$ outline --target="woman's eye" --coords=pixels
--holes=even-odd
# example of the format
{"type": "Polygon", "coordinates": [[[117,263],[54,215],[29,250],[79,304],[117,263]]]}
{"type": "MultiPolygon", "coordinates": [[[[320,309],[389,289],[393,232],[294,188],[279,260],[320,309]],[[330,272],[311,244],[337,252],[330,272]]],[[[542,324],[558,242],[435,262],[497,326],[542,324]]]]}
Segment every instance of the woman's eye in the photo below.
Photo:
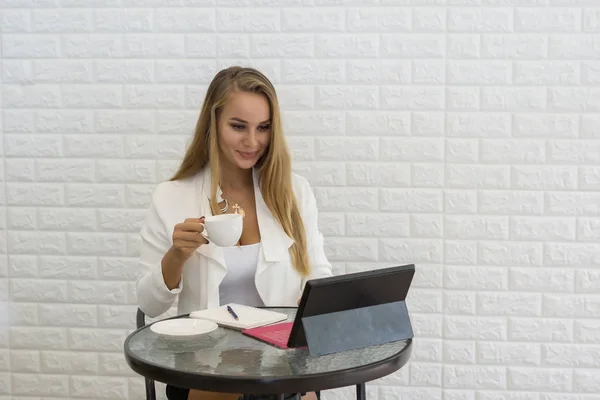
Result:
{"type": "Polygon", "coordinates": [[[235,130],[242,130],[244,129],[244,125],[238,124],[231,124],[232,128],[235,130]]]}
{"type": "Polygon", "coordinates": [[[262,125],[264,126],[260,126],[259,129],[263,131],[268,131],[270,129],[270,125],[262,125]]]}

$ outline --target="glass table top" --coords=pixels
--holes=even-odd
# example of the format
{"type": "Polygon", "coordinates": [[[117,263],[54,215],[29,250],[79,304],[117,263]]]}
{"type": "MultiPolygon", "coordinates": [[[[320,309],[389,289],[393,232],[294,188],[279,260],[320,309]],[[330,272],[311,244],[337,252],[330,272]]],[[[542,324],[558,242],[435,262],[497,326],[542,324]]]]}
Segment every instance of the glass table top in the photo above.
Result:
{"type": "MultiPolygon", "coordinates": [[[[244,335],[239,331],[220,327],[207,334],[186,338],[175,338],[154,333],[148,326],[128,336],[125,345],[126,354],[139,363],[189,374],[196,374],[200,376],[223,376],[253,378],[289,378],[317,374],[334,374],[383,362],[398,355],[409,345],[410,341],[397,341],[375,346],[319,356],[311,356],[306,348],[280,349],[244,335]]],[[[288,314],[288,321],[293,321],[296,312],[296,308],[269,308],[272,310],[288,314]]]]}

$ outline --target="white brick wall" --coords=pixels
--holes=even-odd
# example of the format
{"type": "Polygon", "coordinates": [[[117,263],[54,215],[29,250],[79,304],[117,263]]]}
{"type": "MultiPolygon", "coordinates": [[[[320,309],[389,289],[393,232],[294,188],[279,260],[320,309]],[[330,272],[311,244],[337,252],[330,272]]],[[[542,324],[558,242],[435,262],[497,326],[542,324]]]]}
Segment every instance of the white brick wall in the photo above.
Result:
{"type": "MultiPolygon", "coordinates": [[[[409,303],[417,339],[411,363],[395,374],[367,386],[370,400],[600,400],[600,128],[600,0],[0,0],[2,107],[0,156],[0,304],[0,400],[143,399],[143,380],[131,372],[122,358],[122,341],[134,326],[134,282],[141,272],[137,267],[138,233],[153,188],[172,173],[187,144],[209,79],[221,68],[236,63],[258,67],[270,76],[278,88],[295,168],[314,185],[329,257],[339,273],[412,262],[419,266],[409,303]]],[[[327,392],[327,399],[352,399],[352,389],[327,392]]]]}

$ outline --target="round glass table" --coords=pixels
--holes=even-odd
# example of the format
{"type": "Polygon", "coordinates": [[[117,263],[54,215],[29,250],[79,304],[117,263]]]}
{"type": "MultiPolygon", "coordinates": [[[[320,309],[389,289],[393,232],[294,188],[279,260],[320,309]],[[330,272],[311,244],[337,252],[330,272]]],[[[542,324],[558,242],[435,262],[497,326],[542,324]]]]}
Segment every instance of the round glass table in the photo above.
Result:
{"type": "MultiPolygon", "coordinates": [[[[160,335],[152,331],[149,324],[138,329],[128,336],[124,344],[125,357],[132,370],[148,379],[186,388],[220,392],[233,392],[249,394],[270,394],[282,396],[286,393],[301,393],[357,385],[357,398],[365,399],[365,383],[388,375],[398,370],[408,362],[412,349],[412,339],[319,356],[311,356],[306,348],[281,349],[244,335],[239,331],[220,327],[207,334],[186,338],[178,338],[160,335]]],[[[288,314],[288,321],[293,321],[297,308],[269,308],[276,311],[288,314]]],[[[187,318],[186,314],[173,318],[187,318]]]]}

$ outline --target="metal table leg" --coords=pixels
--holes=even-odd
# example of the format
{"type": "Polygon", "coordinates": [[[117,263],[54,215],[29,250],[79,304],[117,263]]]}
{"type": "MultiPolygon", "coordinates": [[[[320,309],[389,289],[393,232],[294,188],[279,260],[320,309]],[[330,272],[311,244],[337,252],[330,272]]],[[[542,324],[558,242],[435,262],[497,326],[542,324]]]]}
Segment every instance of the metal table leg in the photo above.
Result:
{"type": "Polygon", "coordinates": [[[356,385],[356,396],[357,400],[366,400],[366,390],[365,383],[361,383],[356,385]]]}

